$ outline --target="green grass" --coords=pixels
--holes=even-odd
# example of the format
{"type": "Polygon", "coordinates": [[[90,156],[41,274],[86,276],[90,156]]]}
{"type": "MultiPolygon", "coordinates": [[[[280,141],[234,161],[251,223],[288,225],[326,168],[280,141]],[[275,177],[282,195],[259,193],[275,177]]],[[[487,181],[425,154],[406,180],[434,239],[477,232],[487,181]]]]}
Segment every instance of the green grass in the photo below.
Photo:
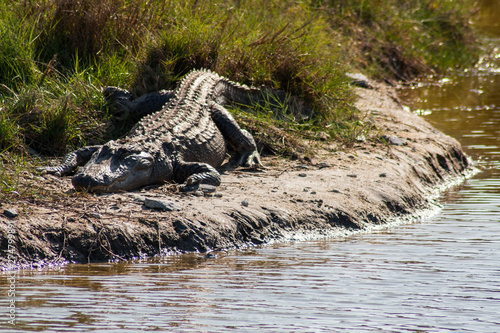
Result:
{"type": "MultiPolygon", "coordinates": [[[[171,89],[183,75],[195,68],[208,68],[237,82],[283,90],[306,103],[311,111],[301,114],[292,113],[283,108],[258,108],[249,113],[235,107],[234,111],[239,120],[253,132],[262,144],[271,146],[278,137],[267,134],[266,129],[275,128],[295,142],[302,136],[309,137],[311,132],[325,132],[333,139],[348,146],[369,129],[362,121],[362,115],[352,106],[354,99],[344,72],[363,71],[376,78],[407,80],[430,73],[442,73],[450,69],[471,66],[477,58],[478,48],[468,23],[471,1],[422,0],[388,1],[344,0],[273,1],[265,0],[150,1],[147,5],[140,0],[24,1],[15,2],[0,0],[0,150],[26,154],[28,148],[44,155],[58,156],[83,145],[101,143],[125,133],[128,126],[113,119],[102,100],[101,87],[109,85],[125,87],[137,95],[160,89],[171,89]]],[[[272,151],[289,154],[286,145],[272,151]]]]}
{"type": "Polygon", "coordinates": [[[341,32],[344,43],[356,67],[361,68],[367,73],[379,79],[410,80],[417,76],[471,67],[478,59],[480,50],[477,38],[469,23],[474,9],[474,2],[469,0],[457,1],[429,0],[323,0],[315,2],[320,10],[329,10],[331,14],[329,21],[331,26],[341,32]]]}

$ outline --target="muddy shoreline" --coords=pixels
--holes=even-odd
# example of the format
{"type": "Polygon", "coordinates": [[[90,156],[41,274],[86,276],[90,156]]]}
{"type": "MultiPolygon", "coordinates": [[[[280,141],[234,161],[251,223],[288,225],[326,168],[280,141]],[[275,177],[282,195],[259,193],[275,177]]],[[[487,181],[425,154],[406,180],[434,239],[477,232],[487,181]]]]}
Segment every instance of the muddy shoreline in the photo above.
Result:
{"type": "Polygon", "coordinates": [[[424,211],[435,207],[434,196],[436,189],[464,178],[472,169],[472,165],[456,140],[438,131],[422,119],[402,107],[393,89],[381,84],[371,83],[372,89],[356,88],[359,96],[356,106],[366,113],[366,121],[374,122],[381,136],[386,136],[387,143],[368,140],[357,144],[346,152],[339,152],[325,144],[318,144],[318,152],[311,161],[287,160],[274,157],[264,157],[263,162],[267,169],[262,171],[244,170],[222,171],[222,183],[215,193],[176,193],[169,185],[149,187],[135,192],[98,195],[74,193],[69,178],[59,179],[49,175],[42,176],[28,175],[29,181],[52,191],[67,194],[50,200],[21,198],[0,203],[0,264],[3,270],[10,267],[8,252],[13,250],[17,267],[30,268],[70,262],[83,263],[109,261],[192,251],[206,252],[266,243],[279,240],[342,236],[352,231],[365,230],[392,222],[398,218],[418,217],[424,211]],[[15,242],[9,247],[9,232],[15,229],[15,242]]]}

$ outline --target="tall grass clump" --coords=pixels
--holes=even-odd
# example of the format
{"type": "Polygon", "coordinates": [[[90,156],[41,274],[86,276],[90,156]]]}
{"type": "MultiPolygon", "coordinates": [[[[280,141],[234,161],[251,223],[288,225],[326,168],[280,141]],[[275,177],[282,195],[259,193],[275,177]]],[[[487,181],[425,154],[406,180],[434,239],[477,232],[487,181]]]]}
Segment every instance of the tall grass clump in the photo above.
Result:
{"type": "Polygon", "coordinates": [[[10,90],[17,91],[21,89],[24,85],[33,83],[36,77],[36,69],[33,62],[33,57],[32,50],[25,44],[29,38],[30,30],[22,28],[22,22],[14,22],[13,17],[9,15],[11,8],[5,3],[0,4],[0,23],[2,23],[0,26],[0,92],[3,95],[10,90]]]}
{"type": "Polygon", "coordinates": [[[1,85],[0,89],[17,91],[21,89],[23,85],[32,83],[36,76],[33,67],[33,63],[29,53],[23,45],[23,40],[5,26],[0,26],[0,83],[1,85]]]}

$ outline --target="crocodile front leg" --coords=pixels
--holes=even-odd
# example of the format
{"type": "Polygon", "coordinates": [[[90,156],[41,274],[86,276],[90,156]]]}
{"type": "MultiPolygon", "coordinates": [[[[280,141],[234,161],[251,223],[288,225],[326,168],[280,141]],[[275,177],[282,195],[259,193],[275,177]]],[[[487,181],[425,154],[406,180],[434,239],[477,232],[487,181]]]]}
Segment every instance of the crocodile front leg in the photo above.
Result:
{"type": "Polygon", "coordinates": [[[70,153],[65,156],[61,165],[53,167],[49,166],[45,167],[38,167],[37,170],[38,171],[44,172],[49,174],[53,174],[57,176],[63,176],[71,173],[76,170],[77,167],[86,164],[90,159],[94,153],[103,146],[98,145],[93,146],[87,146],[70,153]]]}
{"type": "Polygon", "coordinates": [[[177,165],[174,169],[174,180],[179,183],[182,183],[183,188],[189,187],[200,184],[206,184],[215,186],[219,186],[221,182],[220,175],[216,169],[206,163],[194,162],[187,162],[179,161],[177,165]]]}
{"type": "Polygon", "coordinates": [[[214,102],[210,104],[211,116],[217,127],[221,132],[226,141],[227,141],[236,153],[231,159],[231,163],[236,166],[257,167],[263,167],[260,158],[255,141],[251,134],[247,131],[240,128],[236,121],[229,112],[221,105],[214,102]]]}

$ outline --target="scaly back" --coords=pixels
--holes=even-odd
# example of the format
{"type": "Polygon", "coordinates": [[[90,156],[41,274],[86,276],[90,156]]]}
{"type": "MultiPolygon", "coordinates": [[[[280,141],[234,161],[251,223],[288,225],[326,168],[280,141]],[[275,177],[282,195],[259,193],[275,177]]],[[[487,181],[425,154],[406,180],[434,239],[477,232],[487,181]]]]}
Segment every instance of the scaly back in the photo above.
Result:
{"type": "Polygon", "coordinates": [[[192,139],[198,134],[207,130],[211,127],[210,115],[207,107],[208,103],[213,97],[214,89],[217,83],[223,79],[216,74],[207,70],[197,70],[191,72],[185,76],[176,90],[173,98],[159,111],[150,115],[145,117],[135,125],[127,135],[130,139],[136,136],[153,137],[166,136],[170,137],[171,135],[180,141],[192,139]]]}

